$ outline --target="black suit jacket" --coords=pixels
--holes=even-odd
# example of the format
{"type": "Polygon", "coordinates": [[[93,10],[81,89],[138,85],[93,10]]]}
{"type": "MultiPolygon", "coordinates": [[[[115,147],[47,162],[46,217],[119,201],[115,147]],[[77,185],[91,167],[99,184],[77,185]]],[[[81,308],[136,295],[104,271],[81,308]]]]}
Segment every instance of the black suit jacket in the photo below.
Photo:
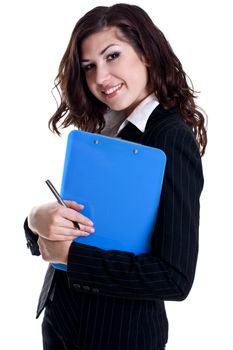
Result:
{"type": "MultiPolygon", "coordinates": [[[[199,200],[203,185],[203,178],[201,161],[197,145],[192,130],[184,122],[177,109],[165,110],[160,104],[152,113],[149,118],[144,133],[138,132],[125,135],[127,139],[161,149],[166,153],[167,161],[158,216],[151,243],[151,254],[144,254],[136,256],[131,253],[111,250],[107,251],[94,247],[73,242],[69,252],[67,273],[49,266],[40,298],[37,313],[37,318],[46,304],[46,316],[60,334],[64,337],[73,341],[79,349],[98,349],[102,350],[129,349],[161,349],[167,341],[168,331],[168,326],[164,304],[166,300],[180,301],[186,298],[191,288],[194,278],[198,252],[199,206],[199,200]]],[[[39,254],[36,238],[29,229],[26,220],[25,229],[28,244],[33,254],[39,254]]]]}

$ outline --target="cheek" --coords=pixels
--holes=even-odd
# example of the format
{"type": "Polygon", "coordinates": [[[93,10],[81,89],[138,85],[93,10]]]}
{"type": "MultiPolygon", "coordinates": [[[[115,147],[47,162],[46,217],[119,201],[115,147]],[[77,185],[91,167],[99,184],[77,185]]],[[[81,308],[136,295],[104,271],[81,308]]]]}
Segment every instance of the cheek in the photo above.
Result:
{"type": "Polygon", "coordinates": [[[140,61],[138,57],[136,57],[128,62],[127,63],[124,68],[125,76],[128,82],[131,82],[131,84],[139,84],[140,86],[146,84],[148,80],[148,76],[147,69],[144,64],[140,61]]]}
{"type": "Polygon", "coordinates": [[[137,70],[137,77],[138,79],[143,81],[147,80],[148,75],[147,70],[147,69],[144,64],[141,61],[137,63],[137,66],[135,63],[135,67],[138,67],[136,68],[137,70]]]}

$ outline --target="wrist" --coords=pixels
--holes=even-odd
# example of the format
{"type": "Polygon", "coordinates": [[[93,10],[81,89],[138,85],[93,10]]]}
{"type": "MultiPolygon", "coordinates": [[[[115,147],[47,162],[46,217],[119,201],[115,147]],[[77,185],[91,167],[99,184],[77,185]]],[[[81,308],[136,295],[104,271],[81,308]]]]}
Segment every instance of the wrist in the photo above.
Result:
{"type": "Polygon", "coordinates": [[[67,243],[66,248],[64,252],[64,256],[63,263],[67,265],[68,263],[68,259],[71,245],[73,241],[67,241],[67,243]]]}

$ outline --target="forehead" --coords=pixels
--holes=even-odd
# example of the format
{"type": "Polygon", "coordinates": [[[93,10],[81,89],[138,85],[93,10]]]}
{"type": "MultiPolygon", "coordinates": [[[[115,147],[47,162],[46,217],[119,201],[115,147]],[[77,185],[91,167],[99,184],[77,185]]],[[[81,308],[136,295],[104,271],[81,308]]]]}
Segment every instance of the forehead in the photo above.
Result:
{"type": "Polygon", "coordinates": [[[88,54],[97,53],[104,49],[107,45],[111,44],[122,45],[128,45],[124,39],[123,38],[122,34],[118,28],[114,27],[107,27],[100,31],[92,34],[87,37],[82,41],[81,46],[81,55],[83,56],[88,54]]]}

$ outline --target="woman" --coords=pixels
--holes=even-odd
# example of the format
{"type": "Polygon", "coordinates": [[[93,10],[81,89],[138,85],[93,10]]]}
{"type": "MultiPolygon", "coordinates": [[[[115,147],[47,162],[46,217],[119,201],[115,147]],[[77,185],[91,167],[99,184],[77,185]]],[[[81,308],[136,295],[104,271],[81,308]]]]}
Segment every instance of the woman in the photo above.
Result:
{"type": "Polygon", "coordinates": [[[161,149],[166,153],[167,161],[158,216],[151,243],[151,253],[136,256],[132,253],[105,250],[74,242],[75,237],[94,234],[94,223],[80,213],[83,205],[67,200],[69,208],[65,208],[56,203],[48,203],[32,209],[24,225],[29,248],[35,256],[41,254],[46,261],[67,264],[67,273],[49,266],[39,301],[37,317],[46,306],[42,328],[44,349],[109,349],[160,350],[165,348],[168,335],[168,325],[164,304],[164,300],[184,300],[192,287],[195,272],[198,250],[199,200],[203,185],[201,158],[205,151],[207,141],[203,114],[198,110],[194,100],[194,90],[188,86],[182,66],[162,33],[140,7],[124,4],[117,4],[110,7],[97,7],[86,14],[76,24],[66,51],[61,61],[56,81],[61,97],[60,106],[49,122],[51,129],[59,134],[58,125],[65,127],[72,125],[84,130],[122,138],[161,149]],[[73,226],[72,221],[77,221],[80,226],[80,231],[73,226]]]}

